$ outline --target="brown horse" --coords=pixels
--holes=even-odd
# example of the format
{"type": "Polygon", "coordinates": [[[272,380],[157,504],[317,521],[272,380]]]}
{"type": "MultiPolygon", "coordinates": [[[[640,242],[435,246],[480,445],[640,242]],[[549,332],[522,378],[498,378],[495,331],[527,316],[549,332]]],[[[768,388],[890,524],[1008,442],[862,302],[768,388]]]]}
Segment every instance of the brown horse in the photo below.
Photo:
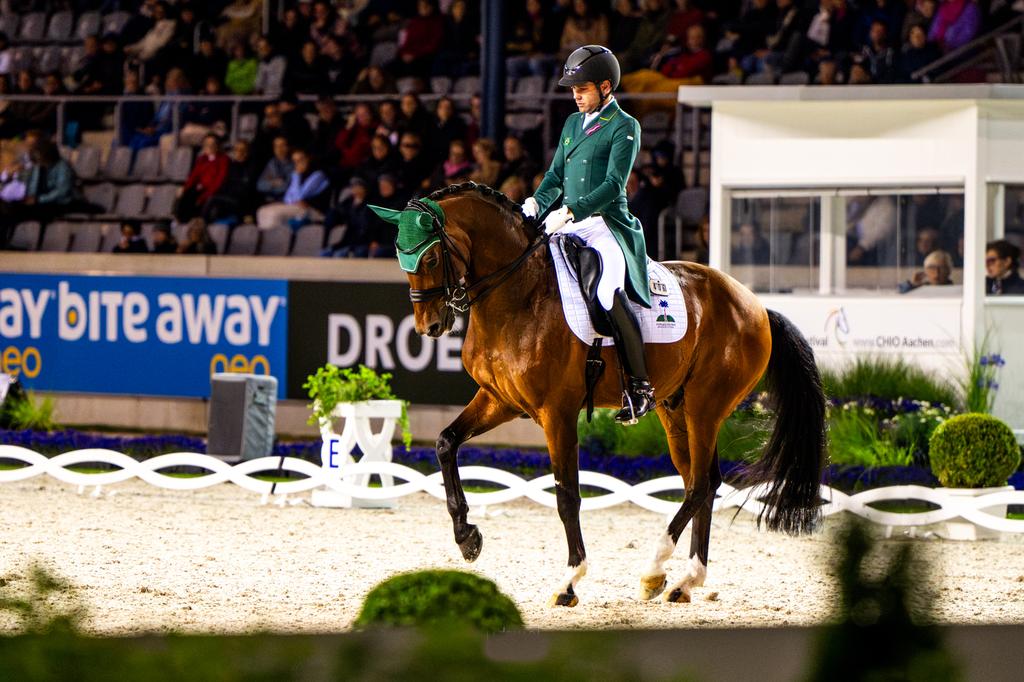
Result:
{"type": "MultiPolygon", "coordinates": [[[[458,312],[471,312],[462,352],[463,364],[480,388],[468,406],[440,435],[436,447],[457,543],[466,561],[476,560],[483,541],[477,526],[467,523],[468,508],[457,466],[458,447],[467,440],[519,416],[528,416],[544,429],[555,480],[558,511],[568,541],[568,573],[551,598],[554,605],[575,606],[577,584],[588,567],[579,518],[577,419],[585,398],[585,360],[588,348],[571,333],[563,317],[553,263],[533,223],[525,220],[518,206],[490,188],[466,183],[441,190],[428,197],[443,209],[443,217],[435,217],[424,203],[411,202],[406,210],[429,214],[430,234],[419,243],[422,256],[409,276],[417,332],[436,337],[450,330],[458,312]]],[[[721,480],[716,442],[720,426],[766,372],[778,419],[762,459],[747,470],[750,483],[769,482],[763,515],[769,528],[795,533],[812,530],[820,515],[818,489],[823,464],[825,403],[812,351],[798,331],[781,315],[766,310],[749,290],[723,273],[691,262],[666,263],[682,285],[688,316],[688,332],[678,343],[646,345],[646,358],[658,403],[657,412],[667,434],[671,458],[685,485],[686,497],[656,547],[652,562],[641,577],[641,599],[650,599],[664,592],[665,601],[689,602],[692,587],[702,585],[706,574],[712,505],[721,480]],[[664,566],[689,521],[693,520],[689,564],[683,577],[668,591],[664,566]]],[[[593,392],[595,405],[618,407],[621,393],[617,372],[607,370],[593,392]]],[[[602,355],[608,367],[614,367],[614,349],[606,347],[602,355]]]]}

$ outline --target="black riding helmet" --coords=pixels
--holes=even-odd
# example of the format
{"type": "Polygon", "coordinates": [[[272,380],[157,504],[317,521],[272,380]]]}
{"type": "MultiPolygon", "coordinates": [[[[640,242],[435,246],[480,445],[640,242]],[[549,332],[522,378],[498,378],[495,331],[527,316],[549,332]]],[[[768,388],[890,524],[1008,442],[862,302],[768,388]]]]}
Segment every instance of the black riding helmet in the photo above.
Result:
{"type": "Polygon", "coordinates": [[[593,82],[598,85],[605,80],[610,80],[613,92],[618,86],[620,81],[620,67],[617,59],[609,49],[599,45],[586,45],[573,51],[565,61],[563,75],[557,85],[567,87],[593,82]]]}

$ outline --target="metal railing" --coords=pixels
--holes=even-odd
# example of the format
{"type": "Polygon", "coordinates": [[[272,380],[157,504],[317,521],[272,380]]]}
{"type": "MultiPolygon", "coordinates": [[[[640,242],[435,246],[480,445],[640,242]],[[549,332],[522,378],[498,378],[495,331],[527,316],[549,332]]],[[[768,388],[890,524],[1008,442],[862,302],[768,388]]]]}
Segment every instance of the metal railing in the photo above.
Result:
{"type": "Polygon", "coordinates": [[[991,31],[952,51],[935,61],[910,74],[912,79],[930,83],[939,83],[948,82],[964,71],[994,59],[998,60],[997,49],[997,39],[1008,34],[1020,34],[1024,27],[1024,15],[1020,15],[991,31]]]}

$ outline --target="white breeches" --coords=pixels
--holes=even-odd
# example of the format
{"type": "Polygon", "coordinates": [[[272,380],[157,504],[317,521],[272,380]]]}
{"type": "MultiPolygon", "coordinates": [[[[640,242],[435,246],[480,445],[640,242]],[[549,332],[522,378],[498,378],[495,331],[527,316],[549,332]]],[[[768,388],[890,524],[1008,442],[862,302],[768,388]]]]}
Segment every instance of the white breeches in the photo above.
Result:
{"type": "Polygon", "coordinates": [[[571,223],[560,231],[565,234],[575,234],[582,238],[588,246],[598,251],[602,260],[602,273],[597,290],[597,299],[604,310],[611,311],[615,291],[625,286],[626,265],[624,256],[618,243],[602,216],[592,216],[577,222],[571,223]]]}

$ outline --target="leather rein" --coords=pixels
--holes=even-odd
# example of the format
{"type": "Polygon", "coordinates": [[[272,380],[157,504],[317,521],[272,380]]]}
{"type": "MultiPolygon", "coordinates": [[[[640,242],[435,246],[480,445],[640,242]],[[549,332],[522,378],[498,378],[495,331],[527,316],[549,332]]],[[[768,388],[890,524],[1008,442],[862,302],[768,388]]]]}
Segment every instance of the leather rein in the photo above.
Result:
{"type": "Polygon", "coordinates": [[[549,242],[550,235],[543,233],[520,255],[508,264],[472,283],[466,283],[465,276],[459,277],[453,263],[453,254],[463,265],[468,274],[469,262],[462,255],[436,215],[428,206],[419,200],[413,199],[407,203],[407,210],[413,210],[430,215],[434,231],[422,242],[407,251],[413,254],[425,243],[438,236],[442,256],[442,282],[441,286],[424,289],[410,288],[410,300],[414,303],[420,303],[439,298],[443,298],[443,303],[457,313],[464,313],[475,303],[479,301],[498,287],[514,274],[532,254],[549,242]]]}

